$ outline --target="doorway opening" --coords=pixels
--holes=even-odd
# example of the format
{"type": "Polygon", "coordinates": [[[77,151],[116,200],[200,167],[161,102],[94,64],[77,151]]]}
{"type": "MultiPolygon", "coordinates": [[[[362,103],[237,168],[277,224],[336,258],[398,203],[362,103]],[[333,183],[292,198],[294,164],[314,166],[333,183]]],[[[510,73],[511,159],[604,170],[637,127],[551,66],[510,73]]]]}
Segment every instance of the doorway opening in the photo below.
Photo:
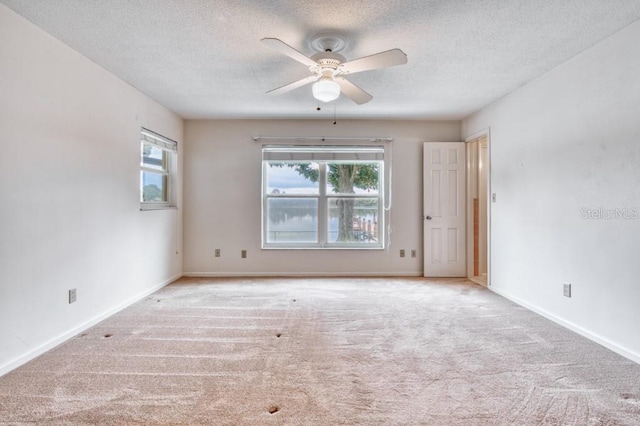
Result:
{"type": "Polygon", "coordinates": [[[490,286],[490,278],[489,274],[490,264],[490,181],[489,133],[486,131],[481,134],[467,140],[466,146],[467,162],[467,253],[467,270],[469,279],[484,286],[490,286]]]}

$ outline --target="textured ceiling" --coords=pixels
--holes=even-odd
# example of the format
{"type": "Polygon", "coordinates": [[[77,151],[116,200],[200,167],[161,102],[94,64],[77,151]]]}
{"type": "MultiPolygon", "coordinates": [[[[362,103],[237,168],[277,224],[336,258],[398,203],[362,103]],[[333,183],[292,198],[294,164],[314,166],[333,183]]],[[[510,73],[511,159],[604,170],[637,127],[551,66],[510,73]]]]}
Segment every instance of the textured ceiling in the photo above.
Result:
{"type": "Polygon", "coordinates": [[[341,118],[378,118],[460,119],[516,89],[640,18],[640,0],[367,0],[355,1],[239,0],[231,1],[177,0],[0,0],[4,4],[149,96],[185,118],[321,118],[336,111],[341,118]],[[274,98],[264,92],[307,76],[309,71],[305,66],[264,46],[260,41],[264,36],[279,38],[307,55],[312,55],[311,40],[319,33],[340,34],[348,43],[341,53],[350,60],[393,48],[400,48],[409,56],[407,65],[352,75],[348,78],[374,96],[371,102],[359,106],[342,96],[318,112],[309,85],[274,98]]]}

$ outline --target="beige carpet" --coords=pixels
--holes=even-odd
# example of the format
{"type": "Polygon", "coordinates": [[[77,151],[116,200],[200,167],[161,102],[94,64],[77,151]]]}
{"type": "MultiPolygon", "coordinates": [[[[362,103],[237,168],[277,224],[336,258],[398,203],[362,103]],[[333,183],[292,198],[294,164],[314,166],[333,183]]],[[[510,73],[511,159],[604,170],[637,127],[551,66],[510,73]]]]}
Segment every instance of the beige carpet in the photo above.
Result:
{"type": "Polygon", "coordinates": [[[0,378],[0,424],[106,424],[317,425],[539,425],[640,425],[640,366],[544,319],[474,284],[459,280],[387,279],[182,279],[22,367],[0,378]]]}

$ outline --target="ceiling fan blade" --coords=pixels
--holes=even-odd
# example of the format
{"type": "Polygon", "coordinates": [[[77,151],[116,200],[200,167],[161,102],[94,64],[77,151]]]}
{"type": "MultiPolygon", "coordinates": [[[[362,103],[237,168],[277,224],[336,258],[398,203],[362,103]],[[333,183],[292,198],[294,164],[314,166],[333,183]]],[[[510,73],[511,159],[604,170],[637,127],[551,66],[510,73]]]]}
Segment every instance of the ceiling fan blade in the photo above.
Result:
{"type": "Polygon", "coordinates": [[[349,81],[341,77],[336,77],[334,80],[339,84],[342,93],[349,98],[359,105],[363,104],[370,101],[373,97],[362,89],[349,81]]]}
{"type": "Polygon", "coordinates": [[[306,56],[292,47],[280,40],[276,38],[263,38],[261,42],[271,48],[290,57],[291,58],[308,66],[318,66],[317,62],[306,56]]]}
{"type": "Polygon", "coordinates": [[[274,89],[267,92],[267,94],[272,95],[279,95],[285,93],[303,86],[318,80],[321,77],[317,75],[313,75],[302,79],[274,89]]]}
{"type": "Polygon", "coordinates": [[[407,56],[401,49],[393,49],[368,56],[367,56],[344,63],[338,68],[345,73],[353,73],[382,68],[390,67],[405,64],[407,63],[407,56]]]}

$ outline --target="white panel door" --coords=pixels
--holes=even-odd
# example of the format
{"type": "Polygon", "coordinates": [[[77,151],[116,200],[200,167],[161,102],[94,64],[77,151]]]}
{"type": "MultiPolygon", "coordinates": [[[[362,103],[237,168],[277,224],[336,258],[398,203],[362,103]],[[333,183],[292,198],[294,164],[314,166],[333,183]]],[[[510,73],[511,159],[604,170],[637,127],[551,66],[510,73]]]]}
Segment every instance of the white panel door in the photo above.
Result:
{"type": "Polygon", "coordinates": [[[424,184],[423,189],[423,209],[424,277],[466,277],[466,220],[465,191],[466,179],[465,144],[461,142],[442,143],[438,142],[429,142],[424,144],[423,175],[424,184]]]}

